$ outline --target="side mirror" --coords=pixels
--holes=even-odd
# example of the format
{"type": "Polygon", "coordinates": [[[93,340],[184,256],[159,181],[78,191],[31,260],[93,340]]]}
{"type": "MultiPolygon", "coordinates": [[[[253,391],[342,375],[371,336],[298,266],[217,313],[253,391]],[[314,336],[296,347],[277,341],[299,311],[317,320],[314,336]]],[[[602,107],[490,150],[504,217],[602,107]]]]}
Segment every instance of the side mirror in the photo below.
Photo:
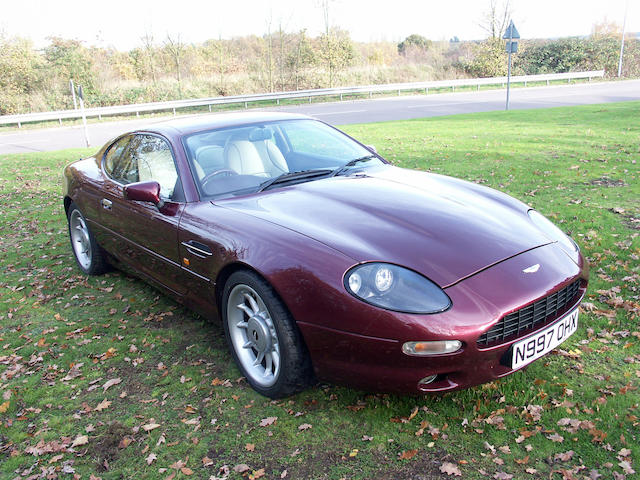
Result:
{"type": "Polygon", "coordinates": [[[161,188],[159,183],[156,181],[147,181],[143,182],[132,183],[124,186],[123,194],[125,199],[135,201],[149,202],[154,204],[159,208],[161,208],[164,202],[160,198],[160,192],[161,188]]]}
{"type": "Polygon", "coordinates": [[[366,145],[364,146],[372,152],[375,153],[377,153],[377,150],[375,146],[373,145],[366,145]]]}

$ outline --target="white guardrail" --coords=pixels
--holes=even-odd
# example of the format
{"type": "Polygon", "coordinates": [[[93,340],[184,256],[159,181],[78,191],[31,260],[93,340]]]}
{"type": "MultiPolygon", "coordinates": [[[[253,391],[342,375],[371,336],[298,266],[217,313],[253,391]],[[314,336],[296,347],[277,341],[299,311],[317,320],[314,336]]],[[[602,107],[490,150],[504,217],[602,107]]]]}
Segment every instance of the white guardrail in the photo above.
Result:
{"type": "MultiPolygon", "coordinates": [[[[313,97],[328,96],[340,96],[341,101],[345,95],[358,94],[368,94],[370,98],[373,93],[390,92],[414,91],[423,90],[427,95],[429,88],[451,88],[454,92],[456,87],[476,86],[478,90],[482,85],[493,85],[506,84],[507,76],[501,77],[461,79],[421,82],[332,88],[234,96],[205,98],[102,107],[86,108],[84,113],[88,117],[98,117],[125,114],[171,110],[176,114],[176,109],[203,106],[209,106],[210,112],[213,105],[228,104],[243,104],[247,109],[249,103],[261,101],[271,101],[275,100],[278,105],[281,99],[291,99],[308,98],[310,104],[313,97]]],[[[58,111],[41,112],[0,116],[0,125],[17,124],[20,128],[22,123],[57,120],[62,124],[62,119],[72,119],[81,118],[81,110],[62,110],[58,111]]],[[[522,83],[526,86],[528,82],[547,82],[561,80],[589,79],[604,76],[604,70],[596,71],[575,72],[520,76],[511,76],[511,83],[522,83]]]]}

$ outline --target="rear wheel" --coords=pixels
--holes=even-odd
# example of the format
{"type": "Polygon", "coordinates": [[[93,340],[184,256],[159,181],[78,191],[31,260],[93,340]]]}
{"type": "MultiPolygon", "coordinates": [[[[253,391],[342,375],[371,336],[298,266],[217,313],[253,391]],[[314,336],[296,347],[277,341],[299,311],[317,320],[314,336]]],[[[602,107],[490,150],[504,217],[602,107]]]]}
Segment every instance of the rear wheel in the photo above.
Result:
{"type": "Polygon", "coordinates": [[[73,253],[77,263],[80,268],[85,274],[92,275],[99,275],[108,271],[109,267],[105,253],[96,241],[82,213],[74,203],[71,203],[68,210],[68,225],[69,235],[73,253]]]}
{"type": "Polygon", "coordinates": [[[306,347],[291,315],[267,282],[253,272],[239,270],[230,276],[224,288],[222,309],[224,329],[233,357],[252,387],[261,394],[273,398],[281,398],[297,392],[308,386],[312,377],[310,360],[306,347]]]}

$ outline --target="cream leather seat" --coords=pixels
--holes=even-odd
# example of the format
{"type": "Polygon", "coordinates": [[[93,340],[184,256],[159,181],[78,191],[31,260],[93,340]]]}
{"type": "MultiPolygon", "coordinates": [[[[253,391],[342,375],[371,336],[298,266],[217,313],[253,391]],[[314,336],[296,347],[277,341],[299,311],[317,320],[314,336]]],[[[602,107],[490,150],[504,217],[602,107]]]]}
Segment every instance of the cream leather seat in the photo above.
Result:
{"type": "Polygon", "coordinates": [[[229,140],[225,146],[224,155],[226,166],[240,174],[247,175],[254,175],[268,177],[276,176],[288,171],[284,157],[275,144],[270,141],[263,141],[253,142],[246,140],[229,140]]]}

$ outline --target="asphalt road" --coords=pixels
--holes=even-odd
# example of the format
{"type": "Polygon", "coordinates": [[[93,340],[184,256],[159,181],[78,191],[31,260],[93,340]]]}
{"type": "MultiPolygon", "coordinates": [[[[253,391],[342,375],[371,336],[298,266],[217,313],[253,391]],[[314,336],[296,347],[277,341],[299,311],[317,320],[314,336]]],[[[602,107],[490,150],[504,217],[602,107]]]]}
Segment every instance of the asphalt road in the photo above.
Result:
{"type": "MultiPolygon", "coordinates": [[[[488,91],[404,96],[330,103],[305,104],[259,109],[301,113],[313,116],[335,125],[411,119],[454,114],[503,110],[505,106],[505,90],[489,90],[488,91]]],[[[511,90],[510,109],[542,108],[640,100],[640,79],[618,82],[594,83],[543,87],[516,88],[511,90]]],[[[42,129],[32,129],[0,134],[0,154],[59,150],[85,146],[83,130],[81,126],[42,129]]],[[[91,146],[99,147],[118,134],[161,120],[159,118],[88,124],[91,146]]]]}

